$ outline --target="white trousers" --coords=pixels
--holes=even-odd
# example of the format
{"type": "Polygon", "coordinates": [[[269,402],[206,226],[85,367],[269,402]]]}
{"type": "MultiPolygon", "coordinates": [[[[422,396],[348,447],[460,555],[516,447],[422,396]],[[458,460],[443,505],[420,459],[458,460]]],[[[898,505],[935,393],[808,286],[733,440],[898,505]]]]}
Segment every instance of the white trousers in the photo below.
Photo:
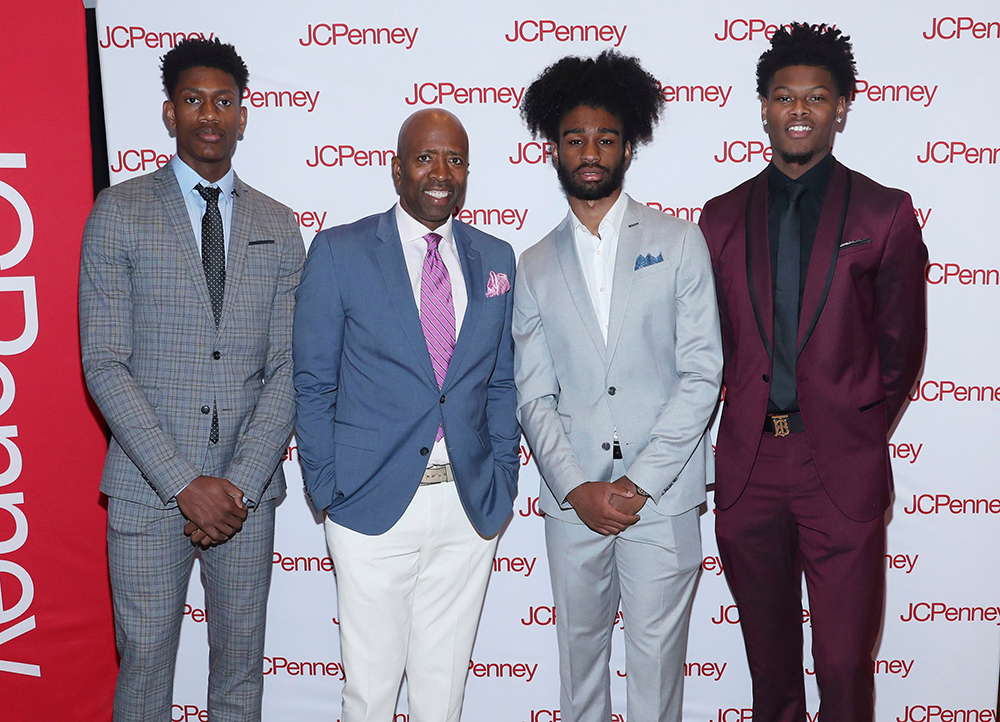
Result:
{"type": "Polygon", "coordinates": [[[404,671],[407,679],[410,722],[459,722],[470,660],[498,538],[483,539],[466,516],[453,481],[420,487],[400,520],[386,533],[370,537],[326,520],[327,540],[336,571],[342,659],[346,674],[341,722],[392,722],[404,671]]]}

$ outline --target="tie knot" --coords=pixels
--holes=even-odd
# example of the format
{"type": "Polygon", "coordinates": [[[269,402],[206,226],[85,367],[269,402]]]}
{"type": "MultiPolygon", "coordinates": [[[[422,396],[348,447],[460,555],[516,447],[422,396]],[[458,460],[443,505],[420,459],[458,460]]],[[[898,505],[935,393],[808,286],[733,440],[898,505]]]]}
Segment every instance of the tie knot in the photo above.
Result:
{"type": "Polygon", "coordinates": [[[423,236],[428,245],[427,251],[430,252],[436,250],[439,244],[443,237],[435,232],[431,232],[423,236]]]}
{"type": "Polygon", "coordinates": [[[796,205],[807,189],[805,185],[796,181],[789,181],[784,187],[784,191],[788,198],[790,204],[796,205]]]}
{"type": "Polygon", "coordinates": [[[219,187],[205,187],[201,184],[197,184],[196,189],[204,200],[209,203],[217,203],[221,190],[219,187]]]}

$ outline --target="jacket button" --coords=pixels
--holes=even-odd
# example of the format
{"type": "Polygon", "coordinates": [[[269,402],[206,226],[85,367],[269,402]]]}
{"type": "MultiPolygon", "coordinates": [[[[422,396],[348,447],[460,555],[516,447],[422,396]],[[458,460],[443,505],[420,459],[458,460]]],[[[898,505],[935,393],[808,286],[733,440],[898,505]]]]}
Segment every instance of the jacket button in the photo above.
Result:
{"type": "Polygon", "coordinates": [[[443,394],[440,398],[440,403],[443,404],[444,404],[446,400],[446,396],[444,395],[443,394]]]}
{"type": "Polygon", "coordinates": [[[616,394],[616,387],[612,386],[608,388],[608,394],[612,396],[616,394]]]}
{"type": "Polygon", "coordinates": [[[605,442],[603,443],[602,444],[602,449],[606,451],[610,450],[611,446],[609,442],[605,442]]]}
{"type": "Polygon", "coordinates": [[[208,415],[211,411],[211,407],[207,405],[203,405],[200,410],[202,414],[208,415]]]}
{"type": "Polygon", "coordinates": [[[422,447],[420,450],[420,455],[423,456],[428,456],[430,450],[426,447],[422,447]]]}
{"type": "Polygon", "coordinates": [[[221,353],[218,351],[214,351],[212,355],[213,360],[217,360],[221,359],[221,353]]]}
{"type": "Polygon", "coordinates": [[[769,382],[770,380],[770,376],[767,374],[763,374],[762,376],[762,380],[765,382],[769,382]]]}

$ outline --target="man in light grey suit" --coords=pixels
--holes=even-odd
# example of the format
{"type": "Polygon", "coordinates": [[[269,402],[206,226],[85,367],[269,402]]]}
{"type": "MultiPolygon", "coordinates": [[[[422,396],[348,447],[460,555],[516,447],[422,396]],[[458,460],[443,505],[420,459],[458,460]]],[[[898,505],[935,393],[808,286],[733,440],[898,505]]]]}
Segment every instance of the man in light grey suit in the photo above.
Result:
{"type": "Polygon", "coordinates": [[[241,722],[260,719],[264,628],[271,564],[275,499],[285,490],[280,464],[294,420],[291,357],[291,335],[295,290],[306,254],[292,211],[243,183],[233,172],[230,159],[247,120],[240,99],[248,79],[248,70],[231,45],[197,40],[181,42],[163,58],[166,120],[176,134],[177,152],[167,167],[102,191],[88,220],[83,239],[80,288],[80,316],[83,364],[88,387],[113,433],[100,487],[108,497],[108,550],[120,667],[114,702],[114,720],[170,720],[174,670],[184,603],[195,549],[202,546],[210,652],[208,709],[211,720],[241,722]]]}
{"type": "Polygon", "coordinates": [[[548,68],[526,91],[521,113],[530,129],[553,144],[553,161],[570,204],[570,213],[553,231],[521,256],[515,283],[513,326],[519,419],[544,479],[541,496],[559,643],[562,719],[571,722],[606,722],[611,716],[609,660],[612,628],[620,600],[625,621],[628,719],[680,722],[688,624],[701,553],[699,513],[712,463],[707,427],[718,397],[722,368],[720,332],[710,258],[697,226],[646,208],[621,191],[635,145],[649,141],[663,103],[654,80],[635,60],[607,50],[595,59],[564,58],[548,68]]]}

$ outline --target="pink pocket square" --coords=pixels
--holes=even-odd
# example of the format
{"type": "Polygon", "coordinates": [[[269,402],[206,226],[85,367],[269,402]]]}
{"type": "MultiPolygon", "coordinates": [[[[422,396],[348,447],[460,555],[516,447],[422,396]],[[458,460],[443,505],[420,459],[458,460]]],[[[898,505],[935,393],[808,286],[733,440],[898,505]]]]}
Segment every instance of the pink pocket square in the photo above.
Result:
{"type": "Polygon", "coordinates": [[[505,273],[498,273],[490,271],[486,289],[486,297],[491,298],[505,294],[510,291],[510,285],[508,277],[505,273]]]}

